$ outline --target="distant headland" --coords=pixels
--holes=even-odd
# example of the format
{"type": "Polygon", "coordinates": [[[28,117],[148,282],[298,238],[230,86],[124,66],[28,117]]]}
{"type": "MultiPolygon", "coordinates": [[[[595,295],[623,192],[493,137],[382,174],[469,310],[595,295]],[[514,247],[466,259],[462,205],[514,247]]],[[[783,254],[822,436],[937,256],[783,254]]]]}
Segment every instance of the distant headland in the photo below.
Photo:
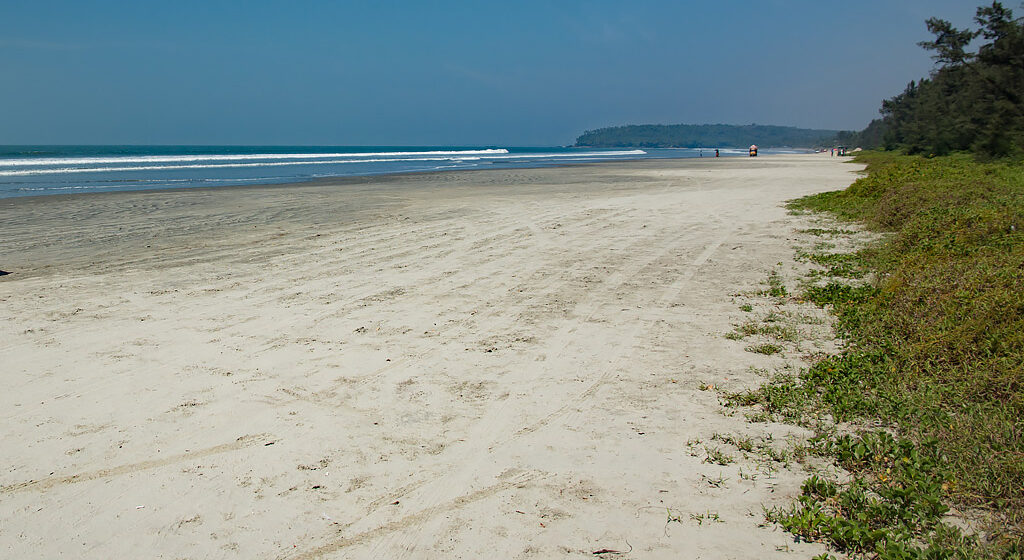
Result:
{"type": "Polygon", "coordinates": [[[705,147],[745,148],[753,143],[763,147],[818,147],[832,144],[840,132],[835,130],[804,129],[795,127],[751,124],[747,125],[707,124],[702,125],[677,124],[673,125],[628,125],[602,128],[585,132],[576,139],[575,146],[584,147],[690,148],[705,147]]]}

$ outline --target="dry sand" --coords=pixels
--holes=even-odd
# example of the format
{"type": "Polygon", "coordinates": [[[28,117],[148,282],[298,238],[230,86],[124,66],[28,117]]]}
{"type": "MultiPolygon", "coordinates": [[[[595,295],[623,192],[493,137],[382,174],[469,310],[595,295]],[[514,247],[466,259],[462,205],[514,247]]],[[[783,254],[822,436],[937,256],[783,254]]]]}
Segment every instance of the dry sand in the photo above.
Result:
{"type": "Polygon", "coordinates": [[[293,186],[88,195],[0,200],[0,268],[14,273],[0,278],[2,380],[0,445],[0,549],[7,558],[521,558],[592,557],[600,550],[630,551],[628,558],[804,558],[822,551],[764,523],[762,507],[785,503],[798,489],[803,472],[731,451],[738,461],[724,466],[706,462],[714,434],[772,435],[777,443],[801,431],[779,424],[751,424],[724,409],[707,384],[728,388],[753,387],[761,381],[751,368],[775,368],[797,358],[745,353],[745,342],[722,337],[744,318],[734,294],[754,290],[779,263],[792,263],[792,236],[804,218],[787,215],[783,200],[849,185],[855,169],[825,155],[609,163],[576,167],[418,175],[293,186]]]}

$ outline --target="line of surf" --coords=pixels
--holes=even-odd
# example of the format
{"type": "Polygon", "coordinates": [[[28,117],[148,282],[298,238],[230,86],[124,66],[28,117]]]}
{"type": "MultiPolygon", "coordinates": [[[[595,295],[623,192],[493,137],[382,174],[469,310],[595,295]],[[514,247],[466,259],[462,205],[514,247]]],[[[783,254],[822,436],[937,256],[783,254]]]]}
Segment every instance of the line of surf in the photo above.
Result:
{"type": "Polygon", "coordinates": [[[218,154],[161,155],[64,158],[22,158],[6,160],[0,159],[0,167],[42,166],[47,165],[85,165],[139,163],[166,163],[212,161],[278,160],[332,158],[344,157],[363,158],[421,156],[481,156],[507,154],[508,149],[484,149],[480,150],[450,150],[418,151],[374,152],[303,153],[218,154]]]}
{"type": "Polygon", "coordinates": [[[80,173],[141,171],[153,171],[230,168],[265,167],[287,166],[393,162],[462,161],[471,161],[513,159],[532,159],[545,158],[555,161],[566,159],[581,160],[646,154],[642,149],[622,151],[556,154],[499,154],[486,156],[474,155],[444,156],[446,157],[371,158],[299,161],[272,161],[237,163],[169,165],[152,165],[109,167],[88,167],[6,170],[0,170],[0,177],[27,176],[80,173]]]}

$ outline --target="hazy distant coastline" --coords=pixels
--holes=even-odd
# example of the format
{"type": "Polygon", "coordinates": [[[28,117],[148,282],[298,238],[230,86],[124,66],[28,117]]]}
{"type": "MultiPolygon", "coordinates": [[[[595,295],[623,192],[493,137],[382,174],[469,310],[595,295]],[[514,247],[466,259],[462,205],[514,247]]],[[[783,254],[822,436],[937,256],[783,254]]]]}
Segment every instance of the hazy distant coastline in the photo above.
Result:
{"type": "Polygon", "coordinates": [[[609,127],[586,131],[576,139],[575,146],[600,148],[623,147],[656,148],[696,148],[700,147],[741,148],[754,144],[764,147],[793,147],[810,148],[831,145],[840,131],[820,129],[804,129],[795,127],[751,124],[747,125],[706,124],[702,125],[677,124],[673,125],[629,125],[609,127]]]}

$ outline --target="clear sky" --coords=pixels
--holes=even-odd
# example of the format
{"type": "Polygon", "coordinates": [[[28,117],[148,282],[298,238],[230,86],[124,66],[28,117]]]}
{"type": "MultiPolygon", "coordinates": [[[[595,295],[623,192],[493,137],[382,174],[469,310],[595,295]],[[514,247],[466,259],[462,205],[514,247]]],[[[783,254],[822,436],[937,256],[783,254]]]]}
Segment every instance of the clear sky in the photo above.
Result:
{"type": "Polygon", "coordinates": [[[0,144],[108,144],[558,145],[571,143],[582,130],[622,124],[671,123],[779,124],[811,128],[860,129],[876,116],[881,99],[900,93],[908,81],[926,76],[933,64],[916,42],[930,38],[923,21],[934,15],[967,26],[979,2],[942,0],[694,1],[343,2],[175,0],[167,2],[6,0],[0,4],[0,144]]]}

